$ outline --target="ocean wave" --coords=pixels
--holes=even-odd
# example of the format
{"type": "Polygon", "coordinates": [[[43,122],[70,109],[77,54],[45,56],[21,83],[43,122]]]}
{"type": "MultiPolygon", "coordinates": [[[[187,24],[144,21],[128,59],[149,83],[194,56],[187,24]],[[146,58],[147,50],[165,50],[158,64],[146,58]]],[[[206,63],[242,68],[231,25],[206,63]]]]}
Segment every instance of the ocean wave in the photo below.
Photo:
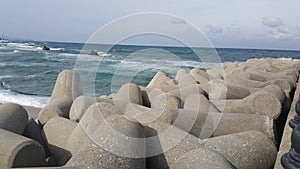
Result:
{"type": "Polygon", "coordinates": [[[8,43],[10,41],[6,40],[0,40],[0,43],[8,43]]]}
{"type": "Polygon", "coordinates": [[[155,60],[149,60],[146,62],[135,60],[121,60],[121,63],[116,65],[115,66],[119,68],[134,69],[139,69],[137,70],[144,69],[153,69],[170,70],[177,69],[181,67],[187,67],[192,68],[197,67],[195,68],[209,69],[215,66],[217,64],[215,63],[205,62],[191,61],[187,61],[181,60],[175,61],[155,60]]]}
{"type": "Polygon", "coordinates": [[[14,42],[16,43],[13,42],[11,42],[6,45],[8,46],[14,47],[25,48],[37,48],[33,45],[35,44],[31,42],[27,43],[20,43],[14,42]]]}
{"type": "Polygon", "coordinates": [[[31,95],[20,94],[20,93],[13,92],[9,90],[0,90],[0,103],[5,103],[10,102],[15,103],[26,106],[30,106],[37,107],[41,108],[47,105],[50,99],[50,97],[46,97],[31,95]]]}
{"type": "Polygon", "coordinates": [[[31,63],[17,62],[10,62],[6,63],[3,64],[2,62],[0,65],[1,67],[4,66],[11,66],[26,67],[32,67],[41,66],[39,67],[44,66],[49,66],[49,64],[45,63],[31,63]],[[2,64],[4,65],[1,65],[2,64]]]}
{"type": "MultiPolygon", "coordinates": [[[[62,48],[51,48],[50,46],[50,51],[64,51],[66,49],[62,48]]],[[[38,47],[35,49],[39,50],[43,50],[43,47],[38,47]]]]}
{"type": "Polygon", "coordinates": [[[0,63],[0,67],[3,67],[7,65],[6,63],[0,63]]]}
{"type": "Polygon", "coordinates": [[[52,51],[56,51],[65,50],[64,48],[50,48],[50,52],[52,49],[52,51]]]}
{"type": "Polygon", "coordinates": [[[134,50],[126,49],[113,49],[112,52],[126,53],[130,53],[134,52],[134,50]]]}
{"type": "Polygon", "coordinates": [[[107,57],[116,57],[114,55],[103,52],[98,52],[99,57],[100,56],[107,57]]]}
{"type": "Polygon", "coordinates": [[[79,54],[65,53],[61,53],[58,55],[69,57],[77,57],[79,54]]]}
{"type": "Polygon", "coordinates": [[[9,49],[5,46],[0,46],[0,49],[3,50],[9,49]]]}
{"type": "MultiPolygon", "coordinates": [[[[39,46],[32,42],[21,43],[17,42],[11,42],[6,45],[9,47],[11,47],[18,50],[33,51],[39,51],[43,50],[43,47],[41,46],[39,46]]],[[[64,48],[60,48],[50,47],[50,51],[62,51],[66,50],[64,48]]]]}

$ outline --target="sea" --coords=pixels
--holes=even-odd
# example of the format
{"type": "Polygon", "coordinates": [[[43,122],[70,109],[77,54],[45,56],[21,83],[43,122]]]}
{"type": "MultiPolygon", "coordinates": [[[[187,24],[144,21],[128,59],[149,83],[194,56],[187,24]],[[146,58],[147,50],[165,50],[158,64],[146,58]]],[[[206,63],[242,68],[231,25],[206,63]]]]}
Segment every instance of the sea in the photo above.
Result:
{"type": "Polygon", "coordinates": [[[195,67],[206,70],[212,67],[216,64],[230,62],[242,62],[252,58],[263,58],[267,57],[274,58],[289,58],[300,59],[300,51],[280,50],[244,49],[218,48],[217,49],[207,48],[173,47],[151,46],[121,45],[107,45],[76,43],[54,42],[46,42],[22,40],[0,40],[0,103],[12,102],[27,106],[44,107],[49,101],[58,73],[64,70],[73,70],[77,72],[85,82],[82,84],[85,95],[94,96],[108,95],[117,91],[122,84],[130,82],[143,86],[147,85],[157,71],[161,71],[167,74],[169,77],[174,78],[176,71],[180,68],[191,69],[195,67]],[[91,50],[97,51],[97,55],[90,55],[91,50]],[[47,46],[51,50],[43,50],[43,46],[47,46]]]}

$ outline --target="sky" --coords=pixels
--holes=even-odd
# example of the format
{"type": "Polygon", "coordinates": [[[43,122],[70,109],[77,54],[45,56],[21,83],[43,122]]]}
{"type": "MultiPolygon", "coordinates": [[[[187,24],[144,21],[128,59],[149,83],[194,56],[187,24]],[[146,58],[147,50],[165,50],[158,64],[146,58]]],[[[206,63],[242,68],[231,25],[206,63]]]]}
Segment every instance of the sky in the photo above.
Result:
{"type": "MultiPolygon", "coordinates": [[[[279,49],[293,49],[300,50],[300,14],[299,10],[300,4],[299,0],[210,0],[106,0],[53,0],[49,1],[31,0],[0,0],[0,33],[6,37],[44,41],[85,42],[98,30],[105,25],[125,16],[145,12],[159,12],[169,14],[177,17],[194,25],[205,34],[215,47],[244,48],[279,49]]],[[[142,38],[133,38],[127,43],[146,44],[168,45],[168,40],[158,40],[155,38],[149,38],[146,40],[142,38]]]]}

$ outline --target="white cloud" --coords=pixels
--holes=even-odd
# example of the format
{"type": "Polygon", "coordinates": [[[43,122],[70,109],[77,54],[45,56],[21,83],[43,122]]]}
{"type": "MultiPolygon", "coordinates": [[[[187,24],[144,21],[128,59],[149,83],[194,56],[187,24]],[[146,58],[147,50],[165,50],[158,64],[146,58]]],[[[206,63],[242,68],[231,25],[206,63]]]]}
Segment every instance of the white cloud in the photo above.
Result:
{"type": "Polygon", "coordinates": [[[273,32],[272,37],[273,39],[284,40],[292,40],[293,38],[290,34],[286,33],[277,32],[273,32]]]}
{"type": "Polygon", "coordinates": [[[287,34],[289,33],[289,30],[286,28],[281,27],[277,27],[276,30],[277,32],[287,34]]]}
{"type": "Polygon", "coordinates": [[[275,27],[277,27],[283,25],[283,21],[280,19],[282,18],[276,17],[277,18],[273,17],[263,17],[261,22],[262,22],[263,25],[274,28],[275,27]]]}
{"type": "Polygon", "coordinates": [[[211,33],[222,33],[223,31],[224,30],[220,27],[211,25],[206,25],[207,30],[211,33]]]}
{"type": "Polygon", "coordinates": [[[286,28],[282,27],[277,27],[276,29],[272,29],[272,30],[266,33],[266,36],[273,39],[278,40],[298,40],[299,38],[299,36],[291,32],[286,28]]]}

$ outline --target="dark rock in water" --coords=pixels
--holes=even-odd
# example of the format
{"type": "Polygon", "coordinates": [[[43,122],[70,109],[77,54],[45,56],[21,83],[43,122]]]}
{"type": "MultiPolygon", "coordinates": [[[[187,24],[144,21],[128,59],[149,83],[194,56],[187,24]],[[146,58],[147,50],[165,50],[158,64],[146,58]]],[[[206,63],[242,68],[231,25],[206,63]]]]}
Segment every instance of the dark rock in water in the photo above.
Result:
{"type": "Polygon", "coordinates": [[[98,53],[96,51],[92,50],[89,54],[89,55],[93,55],[98,56],[98,53]]]}
{"type": "Polygon", "coordinates": [[[50,48],[46,46],[43,46],[43,50],[50,50],[50,48]]]}

